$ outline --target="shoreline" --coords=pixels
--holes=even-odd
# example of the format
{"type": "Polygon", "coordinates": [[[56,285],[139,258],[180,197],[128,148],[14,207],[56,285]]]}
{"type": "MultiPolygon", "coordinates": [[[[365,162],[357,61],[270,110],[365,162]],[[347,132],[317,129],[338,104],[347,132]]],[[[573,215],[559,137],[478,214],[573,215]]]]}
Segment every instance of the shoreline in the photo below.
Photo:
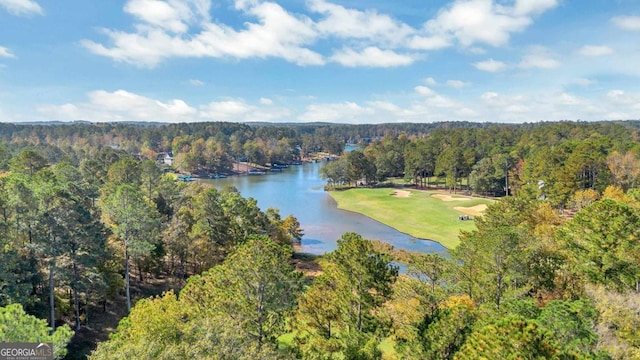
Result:
{"type": "MultiPolygon", "coordinates": [[[[439,241],[431,239],[420,237],[410,233],[402,230],[390,224],[381,221],[375,218],[361,212],[356,211],[340,207],[338,204],[337,208],[341,210],[360,215],[364,216],[372,220],[376,221],[397,231],[405,235],[410,236],[420,241],[427,241],[436,243],[444,247],[448,251],[452,249],[448,247],[439,241]]],[[[378,239],[370,239],[368,240],[379,241],[390,245],[394,245],[388,242],[378,239]]],[[[338,203],[337,200],[332,197],[332,199],[338,203]]],[[[407,251],[409,250],[404,250],[407,251]]]]}

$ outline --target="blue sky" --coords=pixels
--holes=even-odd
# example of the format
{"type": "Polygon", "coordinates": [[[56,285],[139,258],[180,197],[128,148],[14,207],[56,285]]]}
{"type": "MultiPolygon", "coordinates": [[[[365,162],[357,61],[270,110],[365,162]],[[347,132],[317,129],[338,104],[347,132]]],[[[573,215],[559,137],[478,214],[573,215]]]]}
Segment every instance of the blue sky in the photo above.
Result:
{"type": "Polygon", "coordinates": [[[447,121],[510,122],[640,119],[640,0],[285,0],[279,1],[239,0],[0,0],[0,122],[55,120],[200,122],[204,121],[336,122],[341,123],[423,122],[447,121]]]}

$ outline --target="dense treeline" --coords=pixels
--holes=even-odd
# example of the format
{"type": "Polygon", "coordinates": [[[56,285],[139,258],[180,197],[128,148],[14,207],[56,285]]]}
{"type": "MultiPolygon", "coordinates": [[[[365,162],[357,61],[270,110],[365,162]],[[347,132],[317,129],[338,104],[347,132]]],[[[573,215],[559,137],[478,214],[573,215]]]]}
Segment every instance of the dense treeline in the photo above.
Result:
{"type": "Polygon", "coordinates": [[[93,352],[92,358],[336,359],[474,359],[499,357],[617,359],[640,358],[639,318],[640,310],[640,173],[637,123],[563,123],[508,125],[457,123],[438,124],[254,126],[220,123],[141,126],[120,124],[78,124],[59,126],[0,125],[3,146],[0,150],[0,250],[0,341],[54,341],[58,358],[63,356],[73,329],[80,334],[103,311],[118,307],[128,309],[116,332],[93,352]],[[176,181],[156,164],[157,153],[173,151],[178,167],[187,171],[225,171],[234,159],[262,163],[291,160],[317,149],[340,154],[345,143],[359,141],[364,145],[322,169],[332,183],[376,183],[394,175],[427,187],[433,177],[443,177],[448,188],[509,196],[489,207],[484,217],[476,219],[477,230],[460,234],[461,244],[447,257],[431,254],[407,254],[349,232],[341,237],[336,250],[318,260],[323,272],[306,279],[291,266],[292,243],[302,238],[302,229],[293,215],[283,219],[276,209],[260,210],[254,200],[242,198],[234,188],[221,190],[176,181]],[[159,297],[144,299],[143,286],[155,287],[164,277],[170,290],[159,297]],[[578,211],[573,217],[559,211],[568,207],[578,211]],[[407,264],[401,275],[396,262],[407,264]],[[48,326],[34,318],[48,318],[48,326]]]}
{"type": "MultiPolygon", "coordinates": [[[[158,151],[166,151],[170,148],[172,139],[181,136],[206,139],[211,137],[228,138],[234,135],[239,136],[246,135],[252,138],[295,138],[299,140],[306,134],[319,137],[334,136],[344,140],[351,139],[355,141],[377,138],[387,135],[396,136],[403,133],[420,135],[427,134],[436,129],[474,128],[492,126],[488,124],[462,122],[420,123],[346,125],[321,123],[301,124],[280,124],[258,123],[247,124],[216,122],[204,123],[156,124],[142,123],[135,124],[119,123],[100,123],[74,122],[76,123],[38,124],[14,124],[4,123],[0,124],[0,139],[4,142],[12,142],[26,140],[32,143],[45,143],[52,144],[59,141],[72,141],[83,139],[93,145],[110,145],[114,143],[130,143],[134,146],[140,146],[147,141],[152,149],[158,151]]],[[[628,122],[630,127],[635,123],[628,122]]]]}
{"type": "Polygon", "coordinates": [[[311,152],[324,151],[335,154],[340,154],[344,148],[345,140],[341,137],[327,132],[325,127],[312,127],[307,130],[291,126],[251,126],[233,123],[202,123],[143,126],[130,124],[99,124],[74,123],[63,125],[26,125],[0,124],[0,165],[10,157],[26,149],[36,150],[50,163],[65,161],[76,166],[83,160],[95,158],[102,149],[111,148],[124,151],[140,158],[154,160],[162,153],[174,153],[176,168],[189,172],[207,171],[212,172],[223,172],[231,170],[232,161],[247,161],[263,165],[267,163],[287,163],[311,152]]]}
{"type": "Polygon", "coordinates": [[[582,198],[587,190],[602,192],[608,185],[616,185],[624,190],[636,186],[640,177],[640,148],[638,131],[618,124],[589,124],[556,123],[544,125],[490,126],[485,128],[459,129],[450,130],[438,129],[423,137],[387,136],[371,143],[360,151],[354,151],[339,160],[324,167],[323,176],[333,185],[381,182],[390,177],[402,177],[421,186],[430,186],[430,180],[436,177],[444,179],[444,186],[454,191],[462,188],[471,190],[478,194],[500,196],[507,194],[507,183],[509,193],[533,199],[548,199],[556,208],[564,208],[580,202],[575,196],[582,198]]]}
{"type": "MultiPolygon", "coordinates": [[[[224,259],[229,251],[255,234],[263,234],[280,244],[289,244],[301,238],[299,224],[293,216],[282,218],[276,208],[261,212],[254,198],[245,199],[233,188],[221,191],[196,184],[190,186],[176,181],[172,174],[164,174],[153,160],[141,161],[124,152],[105,148],[93,158],[83,160],[77,168],[64,161],[51,165],[36,151],[26,150],[9,160],[9,172],[0,177],[0,245],[3,260],[0,264],[0,306],[19,304],[31,315],[49,319],[49,326],[55,329],[57,324],[70,323],[76,331],[91,324],[91,319],[99,312],[114,306],[120,294],[125,294],[127,310],[131,308],[133,301],[143,295],[138,289],[150,278],[170,277],[171,287],[179,289],[190,275],[201,273],[224,259]]],[[[0,338],[3,342],[9,334],[2,333],[0,338]]]]}
{"type": "Polygon", "coordinates": [[[266,236],[253,237],[234,251],[224,262],[200,276],[192,277],[180,293],[169,292],[160,297],[139,302],[109,341],[100,344],[92,359],[163,359],[186,358],[241,359],[473,359],[517,358],[528,359],[635,359],[640,357],[640,339],[636,324],[640,319],[640,254],[637,250],[640,239],[640,192],[636,189],[625,194],[612,188],[603,197],[568,220],[559,216],[546,201],[532,201],[511,197],[490,206],[486,215],[477,221],[478,230],[462,234],[462,243],[448,258],[433,254],[396,253],[387,245],[366,240],[354,233],[345,233],[338,242],[338,248],[321,259],[323,272],[304,287],[301,276],[287,263],[291,248],[278,246],[266,236]],[[406,273],[399,275],[391,254],[408,265],[406,273]]]}
{"type": "MultiPolygon", "coordinates": [[[[567,140],[584,140],[594,132],[615,141],[629,141],[640,127],[640,122],[622,122],[580,123],[568,122],[507,125],[502,124],[455,122],[420,124],[339,125],[335,124],[291,124],[285,125],[267,124],[205,123],[169,124],[73,123],[62,125],[30,125],[0,124],[0,142],[5,146],[0,151],[0,165],[10,154],[16,154],[26,148],[35,149],[51,163],[64,160],[76,166],[84,159],[94,157],[102,148],[113,147],[150,159],[155,159],[158,153],[173,152],[179,169],[192,172],[203,168],[218,171],[228,170],[231,160],[244,160],[260,164],[286,162],[314,151],[324,151],[340,155],[345,143],[370,143],[385,137],[397,138],[402,135],[411,138],[431,138],[435,133],[446,137],[450,148],[462,151],[479,146],[478,153],[474,157],[477,162],[506,148],[516,146],[518,152],[507,155],[517,158],[540,147],[555,146],[567,140]]],[[[464,157],[464,164],[468,166],[470,155],[464,156],[451,151],[450,157],[464,157]]],[[[416,169],[412,171],[427,172],[431,169],[416,169]]],[[[467,169],[455,170],[464,173],[467,169]]]]}

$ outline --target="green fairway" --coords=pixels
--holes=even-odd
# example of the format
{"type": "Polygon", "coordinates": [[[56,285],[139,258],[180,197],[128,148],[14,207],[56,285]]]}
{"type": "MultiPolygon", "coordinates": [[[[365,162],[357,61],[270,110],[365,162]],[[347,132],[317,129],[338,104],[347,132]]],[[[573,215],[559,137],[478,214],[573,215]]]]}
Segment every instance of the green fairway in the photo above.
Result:
{"type": "Polygon", "coordinates": [[[436,241],[448,248],[454,248],[459,242],[458,237],[460,230],[470,231],[476,229],[473,221],[459,221],[459,216],[465,213],[453,208],[458,207],[465,208],[469,214],[477,213],[483,205],[491,204],[492,200],[451,195],[445,192],[404,190],[389,188],[380,189],[352,189],[344,191],[333,191],[329,194],[337,201],[338,208],[359,213],[381,222],[402,232],[421,239],[427,239],[436,241]],[[433,196],[438,196],[452,201],[446,201],[433,196]]]}

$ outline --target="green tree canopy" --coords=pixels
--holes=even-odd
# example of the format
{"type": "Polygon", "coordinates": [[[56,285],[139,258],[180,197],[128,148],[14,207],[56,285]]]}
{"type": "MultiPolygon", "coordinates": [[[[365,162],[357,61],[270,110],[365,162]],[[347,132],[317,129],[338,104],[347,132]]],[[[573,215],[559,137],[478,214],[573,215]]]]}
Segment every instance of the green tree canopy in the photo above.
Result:
{"type": "Polygon", "coordinates": [[[46,321],[27,314],[24,311],[20,304],[12,304],[4,307],[0,307],[0,342],[34,342],[53,343],[54,358],[61,359],[68,353],[66,347],[74,333],[67,325],[60,326],[51,334],[51,328],[47,326],[46,321]]]}
{"type": "Polygon", "coordinates": [[[560,239],[573,269],[578,275],[583,276],[591,282],[620,290],[632,289],[638,290],[640,282],[640,253],[638,249],[640,242],[640,217],[637,209],[625,204],[610,199],[606,199],[594,203],[580,212],[560,230],[560,239]]]}
{"type": "Polygon", "coordinates": [[[292,309],[301,285],[301,274],[296,272],[289,263],[291,255],[290,247],[279,245],[266,236],[255,235],[229,255],[223,264],[212,269],[200,276],[192,277],[181,294],[181,299],[196,311],[207,316],[222,316],[229,324],[233,324],[243,331],[241,336],[249,338],[259,349],[265,344],[275,342],[276,337],[283,333],[285,314],[292,309]]]}

